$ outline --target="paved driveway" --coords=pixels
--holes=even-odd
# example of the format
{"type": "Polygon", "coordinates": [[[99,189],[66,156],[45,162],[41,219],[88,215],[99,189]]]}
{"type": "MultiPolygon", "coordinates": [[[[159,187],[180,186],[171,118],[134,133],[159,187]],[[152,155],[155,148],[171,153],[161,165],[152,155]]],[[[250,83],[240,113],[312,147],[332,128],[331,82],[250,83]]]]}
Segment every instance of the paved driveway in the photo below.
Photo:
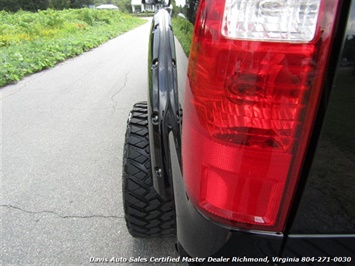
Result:
{"type": "MultiPolygon", "coordinates": [[[[66,61],[53,68],[28,77],[17,83],[0,89],[1,96],[2,128],[1,132],[2,172],[0,193],[1,245],[0,265],[19,264],[89,264],[91,260],[110,259],[114,258],[119,263],[124,258],[178,257],[174,245],[175,239],[155,239],[151,240],[133,239],[126,230],[123,212],[121,189],[121,170],[125,125],[130,109],[135,102],[146,100],[147,90],[147,53],[150,24],[146,24],[78,57],[66,61]]],[[[186,58],[178,44],[180,80],[183,84],[186,67],[186,58]]]]}

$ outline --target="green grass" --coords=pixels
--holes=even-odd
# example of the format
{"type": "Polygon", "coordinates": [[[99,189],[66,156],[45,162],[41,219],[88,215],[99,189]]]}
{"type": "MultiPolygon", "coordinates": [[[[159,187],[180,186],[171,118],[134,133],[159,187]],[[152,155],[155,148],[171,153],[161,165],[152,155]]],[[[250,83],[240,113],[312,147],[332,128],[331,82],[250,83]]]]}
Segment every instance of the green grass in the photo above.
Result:
{"type": "Polygon", "coordinates": [[[57,63],[74,56],[78,55],[95,47],[110,39],[130,30],[144,23],[146,21],[116,11],[85,9],[73,9],[61,11],[47,10],[34,13],[21,11],[13,14],[2,11],[0,13],[0,87],[10,83],[14,83],[23,77],[46,68],[52,67],[57,63]]]}
{"type": "Polygon", "coordinates": [[[186,55],[189,56],[190,48],[192,39],[193,29],[194,28],[193,24],[188,21],[188,20],[178,17],[179,18],[173,18],[172,21],[173,30],[176,37],[179,41],[186,55]]]}

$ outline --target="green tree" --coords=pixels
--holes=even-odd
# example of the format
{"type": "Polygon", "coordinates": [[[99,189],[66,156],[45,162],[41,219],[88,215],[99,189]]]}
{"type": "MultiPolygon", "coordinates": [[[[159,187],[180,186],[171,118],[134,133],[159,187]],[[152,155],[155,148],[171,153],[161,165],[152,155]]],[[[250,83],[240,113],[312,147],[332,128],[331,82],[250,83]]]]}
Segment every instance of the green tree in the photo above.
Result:
{"type": "Polygon", "coordinates": [[[49,0],[31,0],[35,3],[36,11],[40,9],[40,10],[44,10],[48,8],[49,6],[49,0]]]}
{"type": "Polygon", "coordinates": [[[4,10],[10,12],[15,12],[22,8],[18,0],[0,0],[0,10],[4,10]]]}
{"type": "Polygon", "coordinates": [[[173,0],[171,2],[173,10],[172,8],[172,15],[171,13],[172,17],[176,17],[179,12],[178,8],[177,7],[176,2],[177,1],[173,0]]]}
{"type": "Polygon", "coordinates": [[[93,5],[94,3],[94,1],[92,0],[70,0],[70,7],[73,8],[81,8],[86,6],[93,5]]]}
{"type": "Polygon", "coordinates": [[[119,8],[122,12],[129,13],[133,12],[132,11],[131,0],[122,0],[117,3],[117,4],[119,8]]]}
{"type": "Polygon", "coordinates": [[[19,0],[20,6],[21,4],[21,9],[29,11],[36,12],[39,10],[44,10],[48,8],[49,6],[49,1],[47,0],[19,0]]]}
{"type": "Polygon", "coordinates": [[[54,9],[59,10],[65,9],[70,7],[70,0],[49,0],[49,7],[54,9]]]}
{"type": "Polygon", "coordinates": [[[177,6],[176,4],[176,0],[172,0],[173,9],[172,12],[172,17],[177,17],[177,15],[181,13],[185,15],[186,17],[186,12],[184,12],[184,7],[180,6],[181,5],[177,6]]]}
{"type": "Polygon", "coordinates": [[[48,8],[49,4],[48,0],[0,0],[0,10],[5,10],[11,12],[16,12],[21,9],[24,10],[35,12],[39,10],[44,10],[48,8]]]}
{"type": "Polygon", "coordinates": [[[194,24],[195,22],[196,15],[198,6],[199,4],[199,0],[186,0],[187,9],[187,13],[186,15],[189,21],[194,24]]]}
{"type": "Polygon", "coordinates": [[[126,13],[132,13],[131,0],[95,0],[93,1],[96,7],[97,6],[103,4],[112,4],[117,6],[118,8],[119,6],[119,10],[126,13]]]}

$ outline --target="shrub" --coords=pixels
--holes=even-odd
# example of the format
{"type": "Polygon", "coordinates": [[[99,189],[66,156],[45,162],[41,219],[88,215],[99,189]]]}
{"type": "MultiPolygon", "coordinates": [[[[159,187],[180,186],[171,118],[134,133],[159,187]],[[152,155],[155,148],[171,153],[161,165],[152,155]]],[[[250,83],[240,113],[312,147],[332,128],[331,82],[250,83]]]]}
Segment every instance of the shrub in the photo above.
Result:
{"type": "Polygon", "coordinates": [[[187,56],[189,55],[190,48],[192,40],[193,29],[194,27],[192,23],[185,19],[180,17],[178,17],[172,19],[172,24],[174,33],[176,37],[179,41],[184,51],[187,56]]]}
{"type": "Polygon", "coordinates": [[[50,10],[51,9],[34,13],[20,11],[16,13],[8,13],[4,11],[0,11],[0,87],[6,84],[18,81],[25,76],[48,67],[52,67],[57,63],[66,59],[77,55],[97,46],[111,38],[115,37],[144,23],[145,21],[116,11],[83,9],[76,9],[60,11],[50,10]]]}

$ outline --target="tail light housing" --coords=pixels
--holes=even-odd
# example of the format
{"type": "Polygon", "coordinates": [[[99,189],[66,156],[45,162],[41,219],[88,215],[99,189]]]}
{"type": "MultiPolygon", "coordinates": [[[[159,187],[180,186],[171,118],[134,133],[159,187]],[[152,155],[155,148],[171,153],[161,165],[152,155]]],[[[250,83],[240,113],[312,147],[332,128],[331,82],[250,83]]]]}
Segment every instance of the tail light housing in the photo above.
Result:
{"type": "Polygon", "coordinates": [[[283,231],[290,204],[293,197],[308,144],[320,96],[332,41],[332,36],[337,14],[338,0],[201,0],[196,20],[189,61],[187,87],[185,92],[183,134],[183,174],[187,193],[193,203],[205,216],[222,223],[241,228],[280,232],[283,231]]]}

